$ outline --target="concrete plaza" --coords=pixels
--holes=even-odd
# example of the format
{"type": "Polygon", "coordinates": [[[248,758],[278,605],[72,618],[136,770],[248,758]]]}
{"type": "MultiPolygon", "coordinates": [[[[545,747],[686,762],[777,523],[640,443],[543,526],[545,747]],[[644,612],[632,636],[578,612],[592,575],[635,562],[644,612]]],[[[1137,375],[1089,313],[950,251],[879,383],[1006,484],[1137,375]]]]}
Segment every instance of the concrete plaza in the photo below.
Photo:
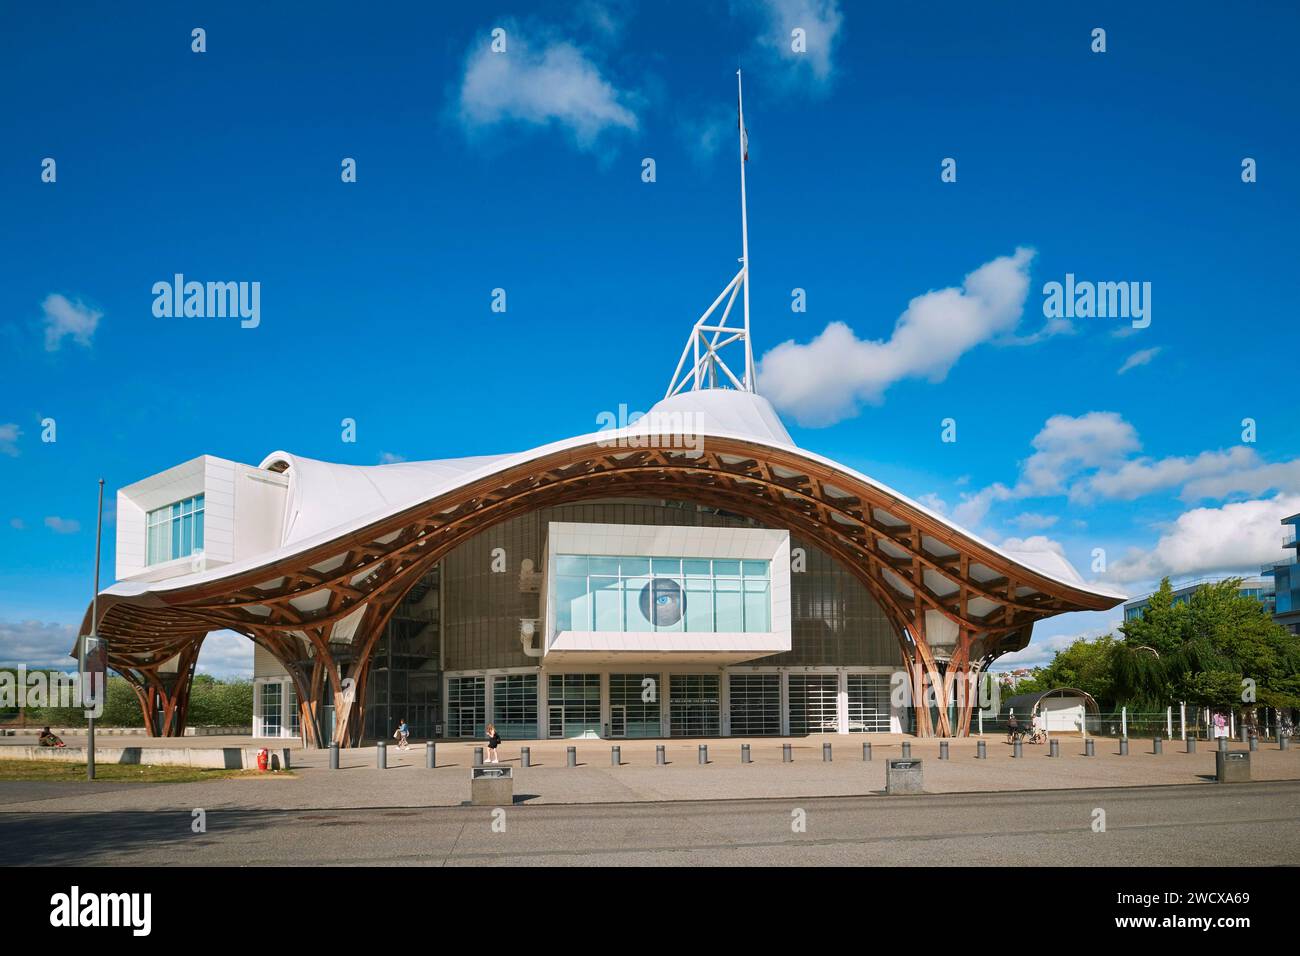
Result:
{"type": "MultiPolygon", "coordinates": [[[[623,740],[530,741],[532,767],[520,767],[520,743],[507,742],[501,749],[501,764],[514,768],[514,801],[520,805],[626,803],[865,796],[884,791],[886,759],[900,756],[903,740],[910,741],[912,756],[923,760],[925,792],[932,794],[1112,788],[1187,785],[1216,787],[1214,744],[1200,740],[1197,754],[1187,754],[1182,741],[1166,741],[1163,755],[1153,755],[1151,740],[1131,740],[1129,755],[1120,757],[1115,739],[1095,738],[1096,757],[1086,757],[1080,738],[1062,738],[1059,758],[1049,758],[1046,745],[1024,745],[1024,756],[1016,760],[1002,738],[986,738],[988,759],[976,759],[976,739],[949,740],[950,760],[939,760],[940,741],[872,734],[872,761],[863,762],[861,736],[829,734],[797,739],[623,740]],[[668,765],[655,765],[655,746],[665,746],[668,765]],[[576,747],[578,767],[565,765],[568,746],[576,747]],[[792,744],[793,763],[782,763],[782,743],[792,744]],[[749,743],[753,763],[740,763],[740,747],[749,743]],[[822,762],[822,742],[831,742],[833,761],[822,762]],[[707,744],[709,764],[698,763],[698,745],[707,744]],[[621,748],[621,766],[611,765],[611,745],[621,748]]],[[[406,752],[387,746],[387,770],[378,770],[374,746],[341,750],[339,771],[328,770],[328,751],[296,748],[291,752],[295,774],[177,784],[0,783],[0,811],[71,812],[90,810],[160,811],[183,808],[281,810],[454,807],[467,801],[474,749],[481,741],[438,742],[436,769],[426,769],[424,743],[416,743],[406,752]]],[[[1254,781],[1300,780],[1300,750],[1280,751],[1276,742],[1261,742],[1250,761],[1254,781]]],[[[204,738],[203,746],[249,746],[249,738],[204,738]]]]}

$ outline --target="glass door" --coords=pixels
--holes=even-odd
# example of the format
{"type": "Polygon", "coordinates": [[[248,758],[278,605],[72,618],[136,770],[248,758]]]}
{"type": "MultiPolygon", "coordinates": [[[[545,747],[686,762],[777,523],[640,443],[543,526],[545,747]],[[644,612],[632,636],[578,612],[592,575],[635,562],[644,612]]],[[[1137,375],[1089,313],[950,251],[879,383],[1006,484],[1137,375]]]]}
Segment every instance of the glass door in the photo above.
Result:
{"type": "Polygon", "coordinates": [[[626,705],[612,705],[611,710],[610,733],[611,737],[618,738],[626,737],[626,705]]]}

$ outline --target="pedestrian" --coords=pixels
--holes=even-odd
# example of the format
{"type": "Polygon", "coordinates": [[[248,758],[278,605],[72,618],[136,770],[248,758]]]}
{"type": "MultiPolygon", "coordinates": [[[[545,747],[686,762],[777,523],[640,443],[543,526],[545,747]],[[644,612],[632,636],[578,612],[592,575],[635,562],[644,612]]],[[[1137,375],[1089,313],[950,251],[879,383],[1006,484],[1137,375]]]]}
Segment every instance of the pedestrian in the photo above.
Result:
{"type": "Polygon", "coordinates": [[[499,758],[497,750],[501,742],[501,738],[497,732],[494,724],[488,724],[486,729],[487,733],[487,758],[485,763],[491,763],[495,764],[499,763],[499,758]]]}
{"type": "Polygon", "coordinates": [[[398,749],[403,750],[408,750],[409,727],[404,716],[400,720],[399,725],[394,735],[399,740],[398,749]]]}
{"type": "Polygon", "coordinates": [[[1214,713],[1213,722],[1213,734],[1215,738],[1226,738],[1228,734],[1227,720],[1221,712],[1214,713]]]}
{"type": "Polygon", "coordinates": [[[1010,713],[1007,724],[1007,742],[1010,743],[1014,741],[1019,731],[1019,722],[1012,709],[1010,713]]]}

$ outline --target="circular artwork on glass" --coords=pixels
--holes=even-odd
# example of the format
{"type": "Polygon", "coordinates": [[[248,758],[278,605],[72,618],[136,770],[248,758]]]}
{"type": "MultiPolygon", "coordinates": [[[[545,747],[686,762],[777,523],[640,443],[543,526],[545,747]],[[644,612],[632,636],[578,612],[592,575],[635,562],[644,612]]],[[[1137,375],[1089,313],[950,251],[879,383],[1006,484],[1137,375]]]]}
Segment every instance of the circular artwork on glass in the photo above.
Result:
{"type": "Polygon", "coordinates": [[[655,578],[644,586],[640,595],[640,608],[643,615],[657,627],[671,627],[681,622],[685,609],[685,595],[678,583],[672,579],[655,578]]]}

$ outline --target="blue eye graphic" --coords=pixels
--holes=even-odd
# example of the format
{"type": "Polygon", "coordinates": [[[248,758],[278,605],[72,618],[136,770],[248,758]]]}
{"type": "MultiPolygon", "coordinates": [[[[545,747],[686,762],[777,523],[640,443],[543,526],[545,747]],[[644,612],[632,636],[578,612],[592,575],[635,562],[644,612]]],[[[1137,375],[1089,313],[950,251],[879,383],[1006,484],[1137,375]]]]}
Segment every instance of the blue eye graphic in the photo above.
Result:
{"type": "Polygon", "coordinates": [[[656,578],[645,585],[641,592],[639,601],[642,614],[653,623],[654,627],[671,627],[681,622],[685,607],[685,595],[677,582],[670,579],[656,578]]]}

